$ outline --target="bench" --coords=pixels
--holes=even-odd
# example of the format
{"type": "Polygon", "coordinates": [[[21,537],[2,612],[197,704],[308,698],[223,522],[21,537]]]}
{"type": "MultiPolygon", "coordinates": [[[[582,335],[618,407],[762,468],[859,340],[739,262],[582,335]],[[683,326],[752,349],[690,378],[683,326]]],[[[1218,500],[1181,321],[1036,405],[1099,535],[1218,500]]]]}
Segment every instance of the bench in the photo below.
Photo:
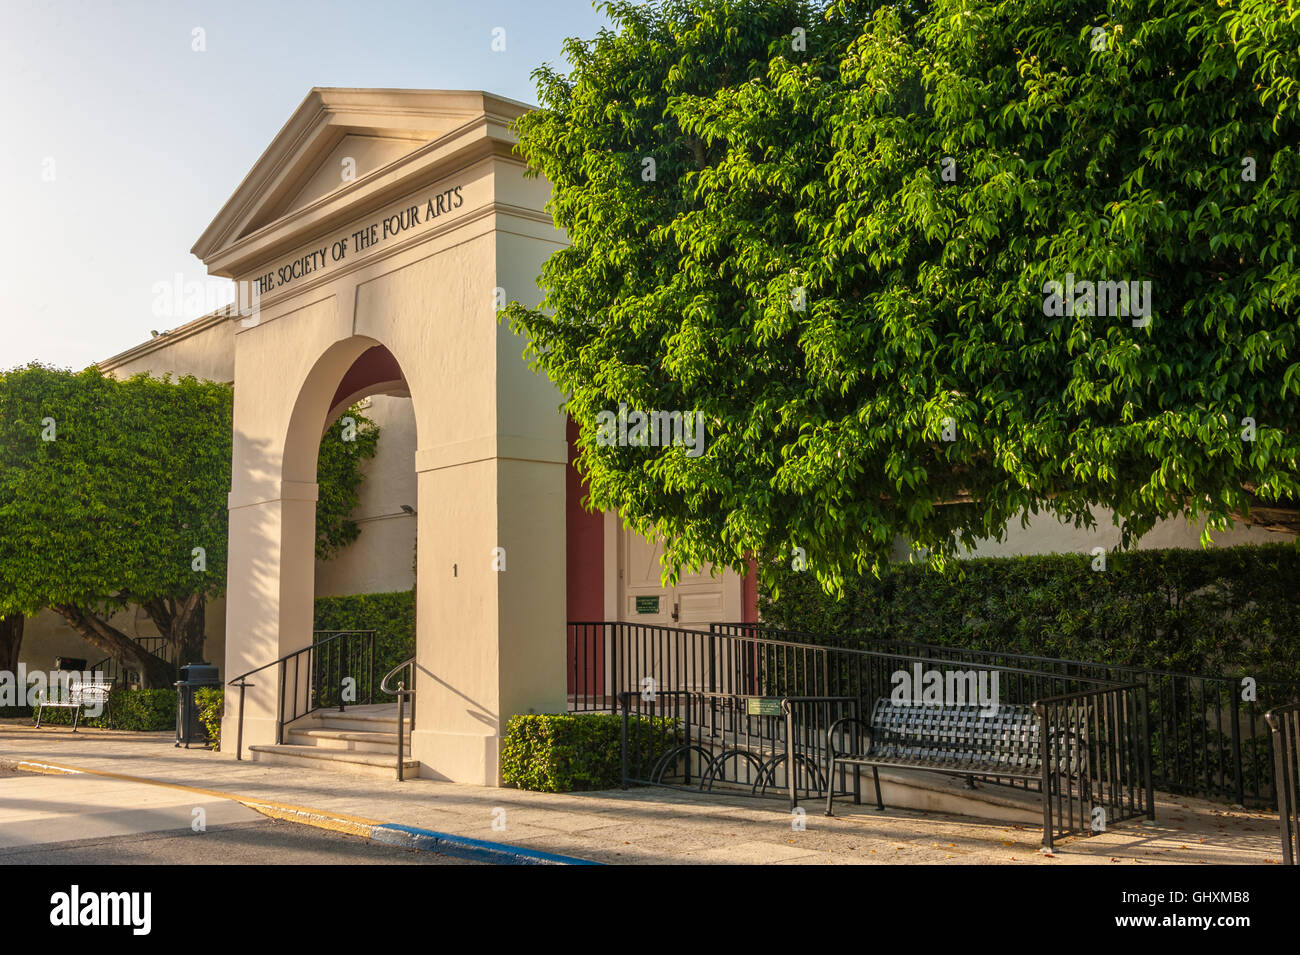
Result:
{"type": "Polygon", "coordinates": [[[102,706],[106,709],[109,703],[109,696],[113,685],[111,681],[86,683],[78,682],[69,682],[67,695],[61,699],[54,698],[47,692],[40,695],[36,702],[36,728],[40,728],[43,710],[48,707],[72,709],[74,713],[73,732],[76,732],[82,713],[86,707],[102,706]]]}
{"type": "MultiPolygon", "coordinates": [[[[862,766],[872,767],[878,809],[884,810],[879,775],[881,765],[966,776],[968,785],[973,789],[975,776],[1039,781],[1043,800],[1049,797],[1042,757],[1041,723],[1032,706],[1005,704],[991,712],[979,705],[899,705],[884,697],[875,703],[870,721],[848,716],[834,722],[827,731],[829,770],[826,816],[833,816],[834,774],[837,766],[854,766],[854,803],[860,803],[859,773],[862,766]],[[848,735],[851,746],[845,750],[836,747],[842,737],[848,735]]],[[[1081,773],[1087,750],[1079,733],[1057,731],[1051,749],[1056,772],[1073,777],[1081,773]]]]}

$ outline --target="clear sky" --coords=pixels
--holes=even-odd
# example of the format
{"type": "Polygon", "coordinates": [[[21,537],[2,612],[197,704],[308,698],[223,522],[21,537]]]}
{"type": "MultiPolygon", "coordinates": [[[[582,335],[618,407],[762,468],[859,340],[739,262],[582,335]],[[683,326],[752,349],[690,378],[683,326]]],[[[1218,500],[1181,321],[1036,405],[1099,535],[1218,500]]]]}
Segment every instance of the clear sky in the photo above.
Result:
{"type": "Polygon", "coordinates": [[[209,0],[0,0],[0,73],[5,91],[0,154],[0,369],[32,361],[79,369],[206,312],[182,307],[174,314],[155,315],[156,284],[207,280],[202,265],[188,250],[312,86],[482,89],[527,102],[537,101],[529,73],[543,61],[562,66],[561,43],[568,36],[592,37],[606,21],[587,0],[455,0],[451,2],[368,0],[209,0]],[[505,28],[505,52],[492,51],[493,29],[505,28]],[[201,29],[205,51],[195,51],[195,30],[201,29]]]}

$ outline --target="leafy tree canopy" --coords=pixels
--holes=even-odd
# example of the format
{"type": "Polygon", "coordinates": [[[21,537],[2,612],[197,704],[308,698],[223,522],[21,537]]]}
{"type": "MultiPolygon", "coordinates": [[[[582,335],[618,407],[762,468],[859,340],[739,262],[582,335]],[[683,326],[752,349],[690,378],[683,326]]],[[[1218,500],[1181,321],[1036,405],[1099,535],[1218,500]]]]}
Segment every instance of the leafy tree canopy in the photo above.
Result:
{"type": "Polygon", "coordinates": [[[329,427],[322,439],[318,457],[317,476],[319,494],[316,511],[316,557],[320,560],[330,560],[360,536],[360,526],[349,517],[359,502],[359,491],[364,479],[362,464],[376,455],[380,429],[354,407],[329,427]]]}
{"type": "Polygon", "coordinates": [[[767,561],[802,548],[823,586],[837,591],[848,573],[880,570],[900,537],[938,566],[982,538],[1001,538],[1010,519],[1042,511],[1090,525],[1096,504],[1114,510],[1126,543],[1171,515],[1224,528],[1256,502],[1300,497],[1300,375],[1294,230],[1300,214],[1300,7],[1268,0],[943,0],[922,4],[843,0],[826,7],[790,0],[678,0],[604,5],[616,28],[566,45],[571,71],[536,71],[541,108],[518,121],[521,154],[554,185],[551,210],[572,243],[545,263],[539,309],[511,304],[504,314],[531,339],[527,356],[569,396],[592,507],[619,510],[637,530],[665,535],[667,575],[707,561],[739,568],[751,552],[767,561]],[[707,431],[703,455],[684,447],[628,446],[601,437],[601,411],[700,411],[707,431]],[[1087,283],[1120,282],[1137,294],[1122,302],[1116,286],[1087,300],[1087,283]]]}
{"type": "MultiPolygon", "coordinates": [[[[142,670],[147,685],[167,678],[161,662],[107,622],[113,612],[131,604],[141,606],[183,655],[202,651],[204,601],[225,591],[227,552],[227,497],[231,483],[232,393],[228,386],[187,377],[175,381],[141,375],[119,382],[93,368],[77,373],[33,365],[0,374],[0,618],[53,608],[94,645],[142,670]]],[[[347,517],[356,504],[361,461],[374,456],[379,429],[356,413],[356,440],[323,440],[319,465],[322,493],[317,512],[317,550],[327,557],[356,538],[359,529],[347,517]]]]}

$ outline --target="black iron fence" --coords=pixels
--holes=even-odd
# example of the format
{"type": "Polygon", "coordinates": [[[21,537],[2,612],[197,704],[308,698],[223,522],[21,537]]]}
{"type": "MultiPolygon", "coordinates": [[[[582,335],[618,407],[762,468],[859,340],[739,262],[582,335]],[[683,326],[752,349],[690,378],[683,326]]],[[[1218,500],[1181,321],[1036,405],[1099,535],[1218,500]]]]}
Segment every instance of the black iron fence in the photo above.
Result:
{"type": "Polygon", "coordinates": [[[813,697],[775,698],[702,690],[647,689],[619,694],[617,703],[624,722],[622,748],[624,788],[633,783],[705,790],[725,789],[753,794],[788,793],[792,809],[801,799],[823,796],[828,781],[824,763],[827,730],[838,717],[857,714],[858,702],[849,698],[813,697]]]}
{"type": "MultiPolygon", "coordinates": [[[[1143,686],[1064,672],[903,652],[845,648],[773,639],[750,632],[723,632],[612,622],[584,622],[569,624],[569,704],[575,711],[616,710],[641,728],[624,743],[624,781],[709,789],[721,787],[788,792],[793,807],[803,797],[848,793],[851,781],[842,769],[834,780],[827,772],[826,731],[839,717],[867,712],[882,698],[901,703],[970,702],[995,708],[1002,704],[1035,705],[1046,739],[1084,740],[1083,770],[1054,776],[1045,814],[1046,832],[1061,834],[1094,829],[1100,808],[1103,820],[1116,821],[1152,811],[1146,693],[1143,686]]],[[[983,782],[1041,791],[1042,781],[980,775],[983,782]]]]}
{"type": "Polygon", "coordinates": [[[316,710],[337,707],[341,713],[349,705],[370,704],[375,698],[375,630],[351,630],[347,631],[314,631],[312,644],[231,679],[227,684],[240,690],[237,745],[237,758],[242,758],[242,729],[246,691],[258,685],[247,681],[249,677],[274,669],[266,678],[273,679],[276,692],[273,712],[276,723],[276,744],[283,744],[283,726],[316,710]]]}
{"type": "Polygon", "coordinates": [[[1037,701],[1033,708],[1039,717],[1045,842],[1050,848],[1054,837],[1080,831],[1103,832],[1110,823],[1143,815],[1154,820],[1154,799],[1147,720],[1146,688],[1132,684],[1094,687],[1037,701]],[[1064,766],[1071,766],[1072,772],[1057,771],[1064,766]]]}
{"type": "MultiPolygon", "coordinates": [[[[142,680],[138,671],[113,657],[107,657],[90,666],[90,672],[101,673],[104,681],[120,686],[139,686],[142,680]]],[[[139,637],[133,638],[145,651],[160,658],[172,668],[174,680],[179,674],[179,665],[176,646],[173,642],[163,637],[139,637]]]]}
{"type": "MultiPolygon", "coordinates": [[[[1243,676],[1207,676],[1016,653],[946,646],[899,640],[871,640],[870,648],[986,666],[1005,666],[1081,678],[1141,685],[1147,689],[1152,757],[1152,775],[1157,788],[1171,793],[1200,796],[1241,805],[1272,808],[1276,806],[1272,742],[1264,715],[1271,708],[1300,699],[1300,680],[1259,680],[1243,676]]],[[[821,645],[832,642],[827,635],[784,630],[750,623],[711,624],[712,632],[821,645]]]]}
{"type": "Polygon", "coordinates": [[[1300,865],[1300,703],[1293,703],[1272,709],[1266,716],[1273,740],[1274,767],[1284,865],[1300,865]]]}
{"type": "Polygon", "coordinates": [[[368,704],[374,701],[377,678],[375,668],[375,630],[354,630],[350,631],[313,631],[313,645],[288,657],[294,667],[305,664],[305,670],[310,672],[311,691],[305,698],[307,711],[336,707],[342,712],[348,704],[368,704]]]}

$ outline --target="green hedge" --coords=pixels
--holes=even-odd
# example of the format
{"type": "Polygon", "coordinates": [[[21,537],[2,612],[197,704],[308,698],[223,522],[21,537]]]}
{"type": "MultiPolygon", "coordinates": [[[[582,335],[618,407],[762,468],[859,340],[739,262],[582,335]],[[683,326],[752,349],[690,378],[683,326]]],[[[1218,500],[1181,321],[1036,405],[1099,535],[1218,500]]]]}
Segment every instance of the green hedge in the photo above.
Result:
{"type": "MultiPolygon", "coordinates": [[[[582,791],[612,789],[621,785],[621,717],[610,714],[541,714],[513,716],[508,722],[501,755],[503,781],[523,789],[550,792],[582,791]]],[[[680,743],[680,734],[675,721],[662,718],[633,717],[629,732],[642,734],[639,753],[651,766],[669,746],[680,743]]]]}
{"type": "Polygon", "coordinates": [[[842,601],[824,595],[810,573],[780,572],[775,600],[766,586],[759,597],[762,620],[775,627],[824,634],[840,645],[869,645],[872,640],[887,638],[1159,668],[1210,675],[1247,673],[1258,678],[1295,678],[1300,672],[1300,550],[1289,544],[1201,550],[1149,550],[1107,554],[1107,570],[1094,572],[1090,553],[962,560],[944,574],[920,565],[896,565],[881,579],[866,577],[848,581],[842,601]]]}
{"type": "Polygon", "coordinates": [[[415,615],[414,592],[402,591],[319,598],[315,599],[314,626],[316,630],[376,630],[375,678],[377,701],[395,699],[378,693],[378,683],[386,673],[414,654],[415,640],[415,615]]]}
{"type": "Polygon", "coordinates": [[[221,721],[223,713],[224,692],[222,688],[210,688],[199,688],[195,692],[195,700],[199,719],[205,728],[208,735],[210,748],[216,751],[220,746],[221,721]]]}
{"type": "MultiPolygon", "coordinates": [[[[175,689],[158,689],[136,690],[122,688],[111,691],[108,707],[99,717],[81,719],[81,725],[129,731],[176,731],[177,693],[175,689]]],[[[41,725],[71,725],[73,721],[73,710],[53,707],[42,710],[41,725]]]]}

